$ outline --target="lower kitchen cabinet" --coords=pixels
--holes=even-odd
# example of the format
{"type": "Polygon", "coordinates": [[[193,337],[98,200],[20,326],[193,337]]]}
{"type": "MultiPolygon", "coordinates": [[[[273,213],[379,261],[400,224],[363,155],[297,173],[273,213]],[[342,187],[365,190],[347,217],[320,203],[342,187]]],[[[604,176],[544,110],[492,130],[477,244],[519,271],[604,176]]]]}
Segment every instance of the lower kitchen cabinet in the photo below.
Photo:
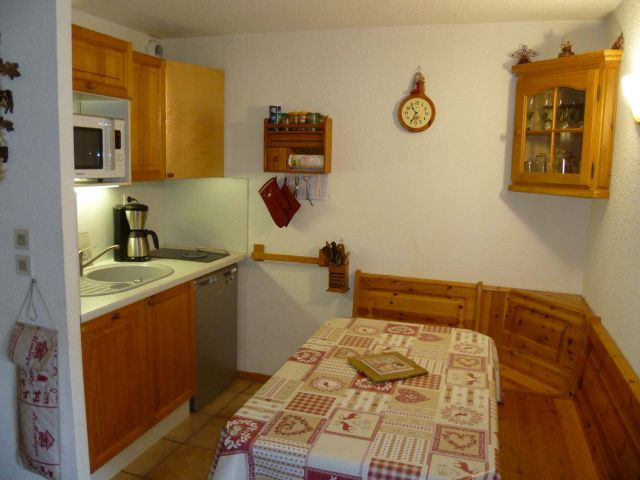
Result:
{"type": "Polygon", "coordinates": [[[81,331],[86,411],[91,472],[95,471],[191,396],[195,390],[195,375],[193,286],[188,282],[82,324],[81,331]]]}
{"type": "Polygon", "coordinates": [[[155,421],[159,421],[195,393],[195,340],[193,287],[192,283],[187,283],[156,295],[147,300],[147,333],[151,364],[151,382],[155,387],[153,394],[153,416],[155,421]]]}
{"type": "Polygon", "coordinates": [[[86,412],[91,470],[94,471],[142,434],[148,428],[149,392],[149,371],[147,353],[145,308],[144,302],[138,302],[82,324],[81,332],[86,412]]]}

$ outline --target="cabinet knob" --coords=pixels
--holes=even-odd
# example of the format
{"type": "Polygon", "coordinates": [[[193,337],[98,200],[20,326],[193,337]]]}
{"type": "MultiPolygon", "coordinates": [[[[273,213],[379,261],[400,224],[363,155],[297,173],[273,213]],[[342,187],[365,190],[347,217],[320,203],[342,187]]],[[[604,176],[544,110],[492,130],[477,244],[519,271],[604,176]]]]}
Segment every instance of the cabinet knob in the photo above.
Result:
{"type": "Polygon", "coordinates": [[[175,174],[171,172],[167,172],[167,178],[174,178],[175,174]]]}
{"type": "Polygon", "coordinates": [[[95,82],[90,81],[88,82],[87,83],[87,87],[89,90],[93,90],[97,87],[97,83],[95,82]]]}
{"type": "Polygon", "coordinates": [[[112,314],[112,318],[113,320],[117,320],[121,318],[121,314],[118,312],[116,312],[112,314]]]}
{"type": "Polygon", "coordinates": [[[148,306],[153,306],[154,303],[152,299],[150,298],[146,300],[148,301],[146,302],[148,306]]]}

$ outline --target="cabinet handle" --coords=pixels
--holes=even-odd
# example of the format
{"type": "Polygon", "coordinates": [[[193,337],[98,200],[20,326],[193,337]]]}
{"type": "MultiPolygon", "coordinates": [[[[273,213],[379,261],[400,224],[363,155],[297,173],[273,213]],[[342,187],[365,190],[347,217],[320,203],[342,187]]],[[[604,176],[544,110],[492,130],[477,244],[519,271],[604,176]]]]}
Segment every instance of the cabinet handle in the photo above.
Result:
{"type": "Polygon", "coordinates": [[[174,178],[175,174],[171,172],[167,172],[167,178],[174,178]]]}
{"type": "Polygon", "coordinates": [[[116,312],[112,314],[112,320],[117,320],[121,318],[121,314],[118,312],[116,312]]]}
{"type": "Polygon", "coordinates": [[[91,82],[87,82],[87,87],[89,90],[93,90],[97,87],[97,83],[90,81],[91,82]]]}
{"type": "Polygon", "coordinates": [[[147,305],[149,306],[153,306],[154,303],[152,299],[148,299],[147,301],[147,305]]]}

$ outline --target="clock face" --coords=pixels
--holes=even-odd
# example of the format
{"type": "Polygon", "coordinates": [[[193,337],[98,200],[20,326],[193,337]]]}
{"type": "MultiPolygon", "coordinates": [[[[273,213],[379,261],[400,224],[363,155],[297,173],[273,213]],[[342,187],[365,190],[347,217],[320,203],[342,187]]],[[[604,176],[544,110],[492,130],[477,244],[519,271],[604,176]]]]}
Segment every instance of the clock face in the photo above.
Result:
{"type": "Polygon", "coordinates": [[[430,127],[435,117],[435,108],[432,101],[427,97],[420,95],[408,96],[402,103],[398,111],[398,117],[401,124],[404,128],[412,132],[418,132],[423,131],[430,127]]]}

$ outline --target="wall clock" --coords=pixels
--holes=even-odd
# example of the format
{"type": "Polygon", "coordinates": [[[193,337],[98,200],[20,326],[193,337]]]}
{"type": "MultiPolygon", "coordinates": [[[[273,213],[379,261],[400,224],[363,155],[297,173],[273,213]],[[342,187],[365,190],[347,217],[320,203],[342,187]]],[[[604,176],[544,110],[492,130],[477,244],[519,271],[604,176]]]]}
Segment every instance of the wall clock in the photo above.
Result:
{"type": "Polygon", "coordinates": [[[413,133],[421,132],[432,126],[436,113],[435,106],[431,99],[424,94],[424,90],[425,76],[420,72],[416,73],[415,87],[409,96],[402,100],[398,109],[398,119],[403,128],[413,133]]]}

